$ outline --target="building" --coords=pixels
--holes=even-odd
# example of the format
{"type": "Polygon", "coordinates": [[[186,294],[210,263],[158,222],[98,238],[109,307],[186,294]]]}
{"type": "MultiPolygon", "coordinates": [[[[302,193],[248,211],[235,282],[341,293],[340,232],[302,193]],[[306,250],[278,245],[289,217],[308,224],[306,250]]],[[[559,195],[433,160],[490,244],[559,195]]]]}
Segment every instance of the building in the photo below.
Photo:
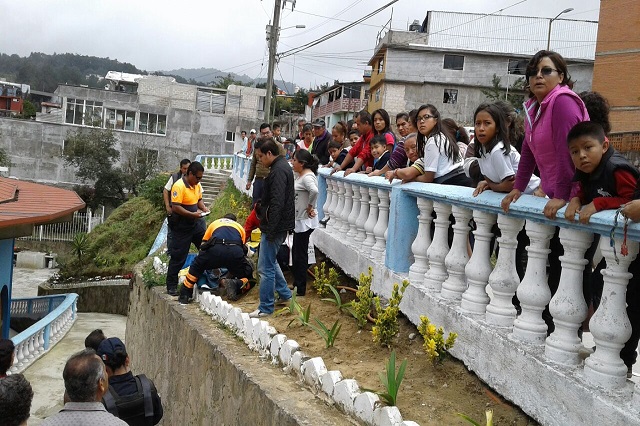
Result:
{"type": "Polygon", "coordinates": [[[368,99],[368,85],[365,81],[358,82],[338,83],[316,94],[313,101],[312,108],[312,121],[319,118],[324,120],[327,128],[330,128],[339,121],[347,122],[348,120],[352,119],[355,113],[367,107],[368,99]]]}
{"type": "Polygon", "coordinates": [[[0,81],[0,116],[13,116],[22,114],[24,98],[28,95],[30,88],[29,86],[10,82],[0,81]]]}
{"type": "MultiPolygon", "coordinates": [[[[499,53],[436,47],[429,46],[427,34],[403,31],[389,31],[379,42],[369,63],[372,68],[368,109],[371,112],[379,108],[385,108],[391,116],[403,111],[408,111],[428,103],[435,105],[443,117],[449,117],[461,124],[471,125],[476,107],[487,100],[487,95],[483,92],[492,90],[494,75],[499,78],[501,91],[505,96],[519,80],[524,80],[524,72],[531,55],[499,53]]],[[[568,59],[569,71],[575,83],[574,90],[579,91],[591,89],[593,61],[586,59],[568,59]]],[[[521,89],[517,89],[520,95],[525,94],[521,89]]]]}
{"type": "Polygon", "coordinates": [[[637,73],[640,66],[640,2],[631,2],[624,0],[609,0],[601,3],[595,58],[593,82],[593,90],[598,92],[608,99],[611,107],[610,116],[612,131],[610,138],[616,148],[626,152],[635,151],[632,157],[637,157],[637,151],[640,151],[640,82],[637,77],[637,73]]]}
{"type": "Polygon", "coordinates": [[[227,90],[176,83],[173,77],[137,75],[109,71],[106,78],[109,82],[104,89],[64,85],[58,85],[51,102],[43,102],[35,121],[11,120],[0,120],[0,146],[5,148],[11,159],[10,176],[37,181],[67,183],[77,183],[74,170],[64,164],[65,139],[68,132],[95,127],[114,130],[118,141],[117,148],[121,153],[120,161],[126,161],[133,156],[155,156],[163,169],[172,170],[181,158],[194,158],[199,154],[231,154],[241,147],[240,132],[260,124],[264,117],[265,90],[249,87],[229,86],[227,90]]]}

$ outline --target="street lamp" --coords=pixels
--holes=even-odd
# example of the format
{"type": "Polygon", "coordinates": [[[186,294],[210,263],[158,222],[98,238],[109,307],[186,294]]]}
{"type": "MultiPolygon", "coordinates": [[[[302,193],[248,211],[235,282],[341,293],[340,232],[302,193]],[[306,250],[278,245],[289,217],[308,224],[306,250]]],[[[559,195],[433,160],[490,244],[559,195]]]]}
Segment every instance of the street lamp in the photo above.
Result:
{"type": "Polygon", "coordinates": [[[295,28],[302,29],[306,28],[306,25],[302,24],[298,24],[298,25],[291,26],[279,29],[282,30],[280,31],[292,28],[295,28]]]}
{"type": "Polygon", "coordinates": [[[559,14],[554,17],[549,20],[548,33],[547,47],[546,51],[550,49],[550,43],[551,35],[552,23],[561,15],[570,12],[574,10],[573,8],[568,8],[558,13],[559,14]]]}

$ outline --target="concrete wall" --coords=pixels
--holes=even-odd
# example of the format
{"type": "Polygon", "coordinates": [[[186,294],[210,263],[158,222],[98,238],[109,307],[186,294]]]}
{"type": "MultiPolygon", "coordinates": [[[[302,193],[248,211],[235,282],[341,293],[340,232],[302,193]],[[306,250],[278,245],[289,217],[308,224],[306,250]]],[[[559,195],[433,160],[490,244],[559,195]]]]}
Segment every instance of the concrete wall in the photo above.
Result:
{"type": "Polygon", "coordinates": [[[77,305],[78,312],[87,312],[106,313],[122,315],[128,315],[129,307],[129,295],[130,291],[129,280],[109,280],[111,281],[91,282],[86,283],[62,284],[51,287],[47,282],[38,286],[38,296],[42,296],[58,294],[77,293],[79,296],[77,305]]]}
{"type": "Polygon", "coordinates": [[[165,294],[162,288],[145,289],[141,277],[137,276],[131,296],[131,309],[126,328],[126,341],[134,372],[145,374],[153,380],[163,400],[164,414],[163,425],[306,425],[339,425],[354,424],[351,420],[325,404],[278,369],[261,360],[241,342],[212,322],[211,318],[200,310],[197,304],[182,306],[165,294]]]}

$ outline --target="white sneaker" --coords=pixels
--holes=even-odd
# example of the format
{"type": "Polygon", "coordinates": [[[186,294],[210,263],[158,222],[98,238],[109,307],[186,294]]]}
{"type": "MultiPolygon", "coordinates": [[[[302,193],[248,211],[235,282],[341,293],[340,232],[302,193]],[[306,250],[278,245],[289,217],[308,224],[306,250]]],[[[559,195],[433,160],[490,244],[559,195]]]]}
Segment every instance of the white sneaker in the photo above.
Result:
{"type": "Polygon", "coordinates": [[[271,314],[266,313],[262,312],[258,309],[256,309],[256,310],[250,313],[249,312],[249,317],[252,318],[261,318],[270,316],[271,314]]]}

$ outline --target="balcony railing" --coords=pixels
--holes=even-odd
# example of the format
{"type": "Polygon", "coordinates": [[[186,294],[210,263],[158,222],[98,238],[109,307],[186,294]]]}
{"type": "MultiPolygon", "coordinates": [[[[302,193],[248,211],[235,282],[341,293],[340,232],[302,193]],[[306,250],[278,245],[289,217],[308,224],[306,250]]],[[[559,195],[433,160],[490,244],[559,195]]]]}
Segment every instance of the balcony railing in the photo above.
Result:
{"type": "Polygon", "coordinates": [[[72,294],[27,298],[11,299],[11,317],[16,318],[40,319],[36,323],[12,338],[15,348],[16,359],[10,371],[14,373],[20,373],[45,353],[67,333],[77,318],[77,306],[78,294],[72,294]]]}
{"type": "MultiPolygon", "coordinates": [[[[451,353],[486,382],[543,424],[556,425],[579,424],[640,424],[640,387],[625,378],[627,369],[618,354],[632,333],[624,304],[629,277],[628,266],[637,255],[640,226],[630,223],[627,234],[629,254],[616,261],[609,239],[615,212],[606,211],[593,215],[588,226],[564,221],[561,209],[557,220],[549,220],[541,214],[546,200],[524,195],[512,207],[508,215],[499,207],[504,195],[487,191],[477,197],[472,196],[472,189],[434,184],[387,182],[383,178],[352,174],[345,178],[342,171],[330,176],[329,169],[321,169],[319,176],[318,216],[330,218],[326,227],[314,231],[314,241],[319,248],[348,274],[355,277],[370,267],[374,270],[373,291],[389,297],[394,282],[407,278],[410,282],[401,305],[402,312],[416,325],[423,314],[449,331],[457,332],[459,337],[451,353]],[[581,357],[582,345],[577,331],[588,315],[582,289],[582,272],[586,263],[584,256],[595,235],[601,234],[600,249],[608,265],[604,272],[604,288],[601,304],[589,322],[596,349],[584,362],[581,357]],[[564,250],[559,288],[552,299],[547,283],[546,270],[549,243],[557,227],[564,250]],[[515,255],[518,233],[524,228],[530,240],[526,272],[521,282],[516,272],[515,255]],[[490,248],[495,223],[500,230],[498,258],[492,266],[490,248]],[[548,303],[555,323],[555,331],[548,336],[542,313],[548,303]],[[471,217],[475,222],[473,251],[469,255],[468,246],[471,217]],[[511,300],[516,293],[523,311],[518,315],[511,300]],[[450,247],[448,241],[451,226],[454,236],[450,247]],[[450,225],[451,214],[455,219],[455,225],[450,225]]],[[[235,168],[233,178],[237,188],[245,188],[240,166],[235,168]]],[[[622,247],[622,226],[615,230],[615,248],[622,247]]]]}
{"type": "Polygon", "coordinates": [[[201,162],[206,172],[221,170],[232,170],[234,167],[234,155],[196,155],[195,161],[201,162]]]}

